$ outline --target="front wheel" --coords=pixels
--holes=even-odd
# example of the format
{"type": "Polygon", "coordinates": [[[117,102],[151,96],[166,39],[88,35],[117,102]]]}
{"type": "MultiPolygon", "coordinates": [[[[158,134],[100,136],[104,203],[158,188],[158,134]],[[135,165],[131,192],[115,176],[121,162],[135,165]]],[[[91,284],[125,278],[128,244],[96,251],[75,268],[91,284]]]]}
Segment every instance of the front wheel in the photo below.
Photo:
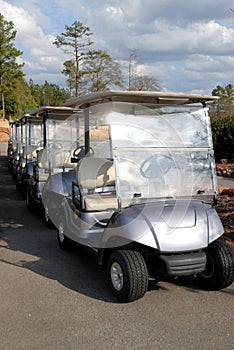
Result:
{"type": "Polygon", "coordinates": [[[205,289],[214,290],[219,290],[227,287],[234,282],[234,255],[232,250],[228,244],[221,240],[217,240],[210,244],[206,251],[207,261],[206,270],[198,274],[198,279],[200,283],[205,289]]]}
{"type": "Polygon", "coordinates": [[[136,251],[126,250],[117,250],[111,254],[108,263],[108,277],[112,292],[117,299],[121,302],[131,302],[135,300],[139,299],[144,296],[148,288],[148,272],[147,267],[145,261],[143,257],[140,253],[136,251]]]}
{"type": "Polygon", "coordinates": [[[52,221],[49,216],[49,213],[48,206],[45,206],[44,209],[44,217],[47,228],[51,229],[55,229],[56,227],[52,221]]]}

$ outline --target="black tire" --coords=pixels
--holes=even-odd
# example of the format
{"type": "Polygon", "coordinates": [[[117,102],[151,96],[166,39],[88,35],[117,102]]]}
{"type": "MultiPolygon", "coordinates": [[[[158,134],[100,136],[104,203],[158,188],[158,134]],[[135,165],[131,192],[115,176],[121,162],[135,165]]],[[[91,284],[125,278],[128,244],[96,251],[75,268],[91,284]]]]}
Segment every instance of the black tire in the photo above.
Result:
{"type": "Polygon", "coordinates": [[[69,250],[70,246],[70,242],[68,238],[65,236],[64,231],[64,223],[61,221],[58,226],[57,231],[57,237],[59,245],[62,250],[69,250]]]}
{"type": "Polygon", "coordinates": [[[16,184],[16,190],[20,193],[22,194],[22,190],[21,185],[18,181],[16,184]]]}
{"type": "Polygon", "coordinates": [[[143,257],[140,253],[136,251],[126,250],[117,250],[111,254],[108,263],[108,278],[113,295],[121,302],[131,302],[135,300],[139,299],[144,296],[148,288],[148,272],[147,267],[145,261],[143,257]]]}
{"type": "Polygon", "coordinates": [[[22,193],[24,198],[26,199],[26,197],[28,189],[28,180],[26,179],[23,180],[22,189],[22,193]]]}
{"type": "Polygon", "coordinates": [[[227,287],[234,282],[234,255],[232,250],[228,244],[220,240],[216,241],[212,242],[206,250],[207,262],[206,266],[206,270],[201,273],[197,275],[199,281],[202,287],[208,290],[219,290],[227,287]]]}
{"type": "Polygon", "coordinates": [[[27,209],[31,212],[35,212],[36,210],[35,204],[34,203],[32,199],[31,198],[30,193],[31,192],[27,191],[26,196],[26,203],[27,209]]]}

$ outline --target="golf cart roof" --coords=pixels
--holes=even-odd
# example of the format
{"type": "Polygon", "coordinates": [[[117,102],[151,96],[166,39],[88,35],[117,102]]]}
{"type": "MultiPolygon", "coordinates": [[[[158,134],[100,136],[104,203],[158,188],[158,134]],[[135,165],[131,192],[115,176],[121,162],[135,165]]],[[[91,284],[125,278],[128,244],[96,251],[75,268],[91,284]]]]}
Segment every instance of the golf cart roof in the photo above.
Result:
{"type": "Polygon", "coordinates": [[[61,120],[63,120],[70,116],[74,111],[74,109],[70,107],[58,106],[60,107],[50,106],[42,106],[30,113],[30,116],[33,118],[37,118],[39,119],[44,117],[45,116],[50,119],[61,120]]]}
{"type": "Polygon", "coordinates": [[[195,94],[190,94],[170,92],[152,91],[116,91],[115,90],[102,92],[92,93],[82,96],[69,99],[65,102],[64,106],[83,109],[91,105],[99,104],[112,101],[115,102],[125,102],[144,105],[145,106],[156,108],[159,108],[163,106],[180,105],[184,105],[198,103],[204,103],[214,101],[220,99],[216,96],[203,95],[195,94]]]}
{"type": "Polygon", "coordinates": [[[35,116],[31,116],[30,114],[26,114],[23,116],[19,119],[18,118],[18,123],[23,125],[27,123],[29,121],[34,124],[39,124],[41,123],[43,119],[41,115],[41,117],[35,116]]]}

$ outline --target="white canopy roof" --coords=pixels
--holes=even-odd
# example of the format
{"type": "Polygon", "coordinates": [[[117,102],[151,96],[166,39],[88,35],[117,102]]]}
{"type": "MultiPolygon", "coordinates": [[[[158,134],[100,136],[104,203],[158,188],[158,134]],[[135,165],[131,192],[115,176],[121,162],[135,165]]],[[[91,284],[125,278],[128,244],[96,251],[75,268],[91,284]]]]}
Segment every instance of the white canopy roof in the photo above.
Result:
{"type": "Polygon", "coordinates": [[[74,111],[74,109],[70,107],[58,106],[60,107],[52,106],[42,106],[30,113],[30,117],[31,116],[35,118],[42,118],[45,113],[47,113],[48,118],[58,120],[63,120],[69,117],[74,111]]]}
{"type": "Polygon", "coordinates": [[[113,91],[109,91],[93,93],[78,97],[71,98],[63,105],[67,107],[80,108],[84,108],[90,105],[93,105],[103,103],[110,101],[126,102],[148,106],[155,107],[153,108],[169,105],[181,105],[197,103],[204,103],[217,100],[219,99],[219,97],[206,95],[192,94],[178,93],[172,92],[150,91],[113,91]]]}

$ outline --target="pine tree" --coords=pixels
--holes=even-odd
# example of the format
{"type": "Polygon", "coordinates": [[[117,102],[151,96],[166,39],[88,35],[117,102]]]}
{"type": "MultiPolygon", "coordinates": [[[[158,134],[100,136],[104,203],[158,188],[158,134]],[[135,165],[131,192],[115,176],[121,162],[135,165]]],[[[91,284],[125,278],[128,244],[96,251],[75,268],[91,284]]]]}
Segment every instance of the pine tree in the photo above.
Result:
{"type": "MultiPolygon", "coordinates": [[[[79,94],[79,85],[81,81],[82,73],[80,67],[81,64],[85,55],[85,52],[89,46],[94,43],[90,40],[90,36],[94,33],[90,32],[90,28],[85,26],[79,21],[76,21],[70,26],[65,25],[65,29],[66,31],[57,36],[55,41],[53,43],[59,48],[63,48],[64,52],[68,53],[68,54],[72,55],[72,61],[74,63],[75,71],[75,83],[74,81],[75,89],[75,96],[77,97],[79,94]]],[[[68,68],[66,64],[64,68],[68,68]]],[[[68,61],[70,65],[71,61],[68,61]]],[[[63,73],[67,73],[63,71],[63,73]]]]}
{"type": "Polygon", "coordinates": [[[17,84],[18,80],[22,78],[24,74],[21,69],[24,64],[19,64],[16,62],[17,58],[21,56],[22,52],[14,47],[14,41],[17,33],[14,29],[14,25],[12,21],[6,21],[0,12],[0,87],[1,93],[2,115],[4,119],[6,115],[5,100],[5,94],[17,84]]]}

